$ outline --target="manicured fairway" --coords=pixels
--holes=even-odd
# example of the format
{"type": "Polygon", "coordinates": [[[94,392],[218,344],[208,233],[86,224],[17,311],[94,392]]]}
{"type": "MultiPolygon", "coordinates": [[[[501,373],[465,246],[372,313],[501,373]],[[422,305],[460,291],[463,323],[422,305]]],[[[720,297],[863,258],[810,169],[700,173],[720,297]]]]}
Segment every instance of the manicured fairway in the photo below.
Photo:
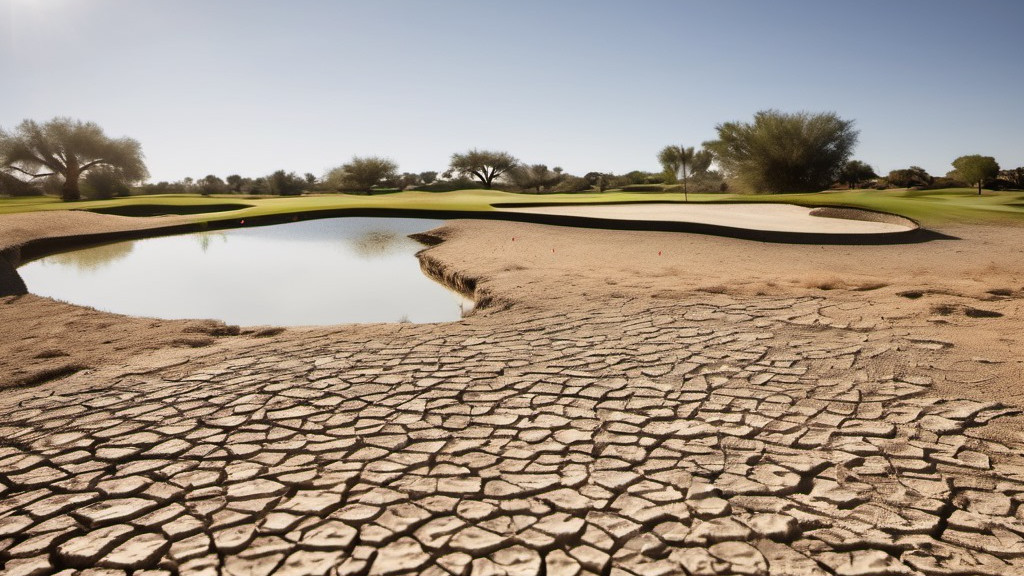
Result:
{"type": "MultiPolygon", "coordinates": [[[[643,193],[614,191],[602,193],[562,194],[524,194],[485,190],[466,190],[445,193],[415,191],[374,195],[327,194],[296,197],[253,197],[230,195],[206,197],[195,195],[154,195],[68,203],[46,197],[0,199],[0,214],[49,210],[103,210],[122,207],[159,205],[172,213],[177,206],[182,213],[193,214],[196,221],[213,221],[273,215],[359,208],[455,211],[493,211],[492,204],[528,203],[566,203],[681,202],[684,196],[677,193],[643,193]],[[224,212],[224,204],[240,204],[248,207],[224,212]],[[211,213],[196,212],[200,206],[210,206],[211,213]]],[[[689,194],[690,203],[745,203],[760,202],[794,204],[806,206],[847,206],[892,213],[915,219],[924,225],[954,222],[1005,222],[1024,221],[1024,192],[987,192],[979,197],[974,190],[965,188],[923,191],[901,190],[876,191],[872,190],[834,191],[805,194],[750,195],[730,194],[689,194]]]]}

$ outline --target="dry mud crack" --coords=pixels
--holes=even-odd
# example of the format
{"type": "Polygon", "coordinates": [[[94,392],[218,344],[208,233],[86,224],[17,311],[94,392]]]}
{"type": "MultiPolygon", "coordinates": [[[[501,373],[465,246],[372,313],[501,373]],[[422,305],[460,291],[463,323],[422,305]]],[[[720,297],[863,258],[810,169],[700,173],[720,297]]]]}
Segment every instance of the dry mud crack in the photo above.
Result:
{"type": "Polygon", "coordinates": [[[383,325],[347,330],[319,329],[214,347],[186,362],[166,360],[157,370],[107,366],[37,388],[7,391],[0,400],[0,557],[6,574],[72,574],[87,569],[154,574],[521,574],[525,575],[778,574],[1024,574],[1024,461],[1017,441],[985,439],[971,431],[1013,410],[993,402],[941,399],[929,392],[947,347],[926,332],[890,330],[838,320],[834,302],[826,297],[714,297],[681,301],[649,298],[603,299],[600,306],[561,308],[518,304],[445,325],[383,325]]]}

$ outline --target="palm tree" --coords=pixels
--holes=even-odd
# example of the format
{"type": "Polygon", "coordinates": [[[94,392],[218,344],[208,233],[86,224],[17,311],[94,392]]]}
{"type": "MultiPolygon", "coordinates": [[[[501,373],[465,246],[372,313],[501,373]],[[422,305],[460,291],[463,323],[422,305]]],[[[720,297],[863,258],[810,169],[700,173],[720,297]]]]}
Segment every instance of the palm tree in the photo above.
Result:
{"type": "Polygon", "coordinates": [[[689,175],[706,171],[710,166],[713,156],[706,150],[695,151],[695,147],[689,147],[670,145],[661,150],[658,156],[659,161],[665,169],[677,177],[682,179],[684,194],[684,201],[688,201],[687,179],[689,175]]]}

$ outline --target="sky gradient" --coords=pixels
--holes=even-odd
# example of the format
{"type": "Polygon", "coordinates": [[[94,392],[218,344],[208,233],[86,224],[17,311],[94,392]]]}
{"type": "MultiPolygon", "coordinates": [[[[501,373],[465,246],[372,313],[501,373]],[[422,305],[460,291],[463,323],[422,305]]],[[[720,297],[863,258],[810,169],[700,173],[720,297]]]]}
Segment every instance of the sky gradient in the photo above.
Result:
{"type": "Polygon", "coordinates": [[[230,174],[260,176],[279,169],[319,175],[357,155],[387,155],[405,171],[445,170],[450,154],[475,147],[507,150],[526,162],[560,166],[569,172],[659,170],[656,153],[668,143],[698,146],[715,136],[716,123],[749,119],[760,109],[831,111],[856,122],[861,138],[854,154],[881,173],[918,164],[934,175],[946,174],[954,157],[966,154],[992,155],[1005,169],[1024,165],[1024,0],[698,1],[373,0],[360,2],[228,0],[0,0],[0,127],[11,129],[22,120],[65,116],[97,122],[112,136],[129,136],[141,142],[153,181],[230,174]]]}

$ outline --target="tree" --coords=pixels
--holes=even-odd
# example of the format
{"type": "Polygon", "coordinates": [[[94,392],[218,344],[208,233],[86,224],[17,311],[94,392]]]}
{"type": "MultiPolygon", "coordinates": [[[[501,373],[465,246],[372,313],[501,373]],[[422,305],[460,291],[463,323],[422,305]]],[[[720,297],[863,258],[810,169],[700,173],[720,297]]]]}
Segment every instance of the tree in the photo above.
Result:
{"type": "Polygon", "coordinates": [[[1007,181],[1012,187],[1019,189],[1024,188],[1024,167],[1020,167],[1013,169],[1009,169],[1000,171],[999,176],[1002,179],[1007,181]]]}
{"type": "Polygon", "coordinates": [[[864,162],[857,160],[849,160],[843,167],[839,176],[839,182],[846,184],[852,189],[858,187],[864,182],[878,177],[871,166],[864,162]]]}
{"type": "Polygon", "coordinates": [[[389,159],[378,157],[362,157],[354,156],[350,162],[329,171],[324,180],[336,190],[368,191],[398,178],[398,165],[389,159]]]}
{"type": "Polygon", "coordinates": [[[670,145],[662,149],[658,156],[659,161],[667,172],[677,179],[681,176],[683,185],[684,199],[688,201],[687,179],[690,175],[706,172],[710,166],[713,159],[712,154],[705,150],[695,151],[695,147],[689,147],[670,145]]]}
{"type": "Polygon", "coordinates": [[[857,142],[858,132],[853,127],[853,121],[843,120],[833,113],[785,113],[775,110],[756,112],[753,123],[729,122],[717,125],[719,139],[704,143],[726,174],[754,191],[771,193],[819,191],[828,187],[835,181],[857,142]]]}
{"type": "Polygon", "coordinates": [[[614,175],[610,173],[590,172],[583,176],[583,180],[591,187],[596,188],[598,192],[605,192],[610,186],[614,175]]]}
{"type": "Polygon", "coordinates": [[[241,176],[237,174],[233,174],[226,177],[226,182],[232,191],[240,194],[244,180],[241,176]]]}
{"type": "Polygon", "coordinates": [[[419,177],[423,184],[428,185],[434,182],[437,178],[439,172],[433,171],[420,172],[419,177]]]}
{"type": "Polygon", "coordinates": [[[96,123],[79,121],[64,117],[57,117],[43,125],[31,120],[24,120],[11,134],[0,129],[0,165],[33,179],[58,176],[63,179],[61,194],[64,201],[75,201],[81,198],[79,186],[80,179],[91,170],[103,168],[117,172],[119,178],[125,182],[136,182],[148,177],[140,144],[135,140],[128,138],[113,139],[106,136],[96,123]]]}
{"type": "Polygon", "coordinates": [[[451,156],[449,173],[456,173],[464,177],[472,177],[480,181],[486,189],[490,189],[494,180],[518,166],[519,162],[515,157],[505,152],[472,149],[468,152],[463,154],[456,153],[451,156]]]}
{"type": "Polygon", "coordinates": [[[516,167],[507,173],[512,182],[518,187],[524,189],[532,189],[539,193],[546,189],[552,188],[561,182],[565,177],[561,168],[549,169],[545,164],[537,164],[533,165],[521,165],[516,167]]]}
{"type": "Polygon", "coordinates": [[[918,166],[912,166],[908,169],[901,169],[892,171],[888,174],[887,179],[890,186],[909,188],[917,186],[920,187],[931,185],[934,179],[927,171],[918,166]]]}
{"type": "Polygon", "coordinates": [[[418,174],[406,172],[398,176],[395,180],[395,187],[400,190],[404,190],[415,187],[421,184],[422,180],[418,174]]]}
{"type": "Polygon", "coordinates": [[[222,193],[226,190],[227,186],[223,180],[215,175],[210,174],[197,181],[201,194],[205,196],[222,193]]]}
{"type": "Polygon", "coordinates": [[[286,172],[283,170],[277,170],[267,178],[270,193],[284,196],[299,195],[306,186],[306,181],[293,172],[286,172]]]}
{"type": "Polygon", "coordinates": [[[958,157],[952,163],[958,178],[968,183],[977,185],[978,194],[982,195],[982,188],[985,182],[998,176],[1000,169],[998,164],[994,158],[990,156],[972,155],[958,157]]]}

